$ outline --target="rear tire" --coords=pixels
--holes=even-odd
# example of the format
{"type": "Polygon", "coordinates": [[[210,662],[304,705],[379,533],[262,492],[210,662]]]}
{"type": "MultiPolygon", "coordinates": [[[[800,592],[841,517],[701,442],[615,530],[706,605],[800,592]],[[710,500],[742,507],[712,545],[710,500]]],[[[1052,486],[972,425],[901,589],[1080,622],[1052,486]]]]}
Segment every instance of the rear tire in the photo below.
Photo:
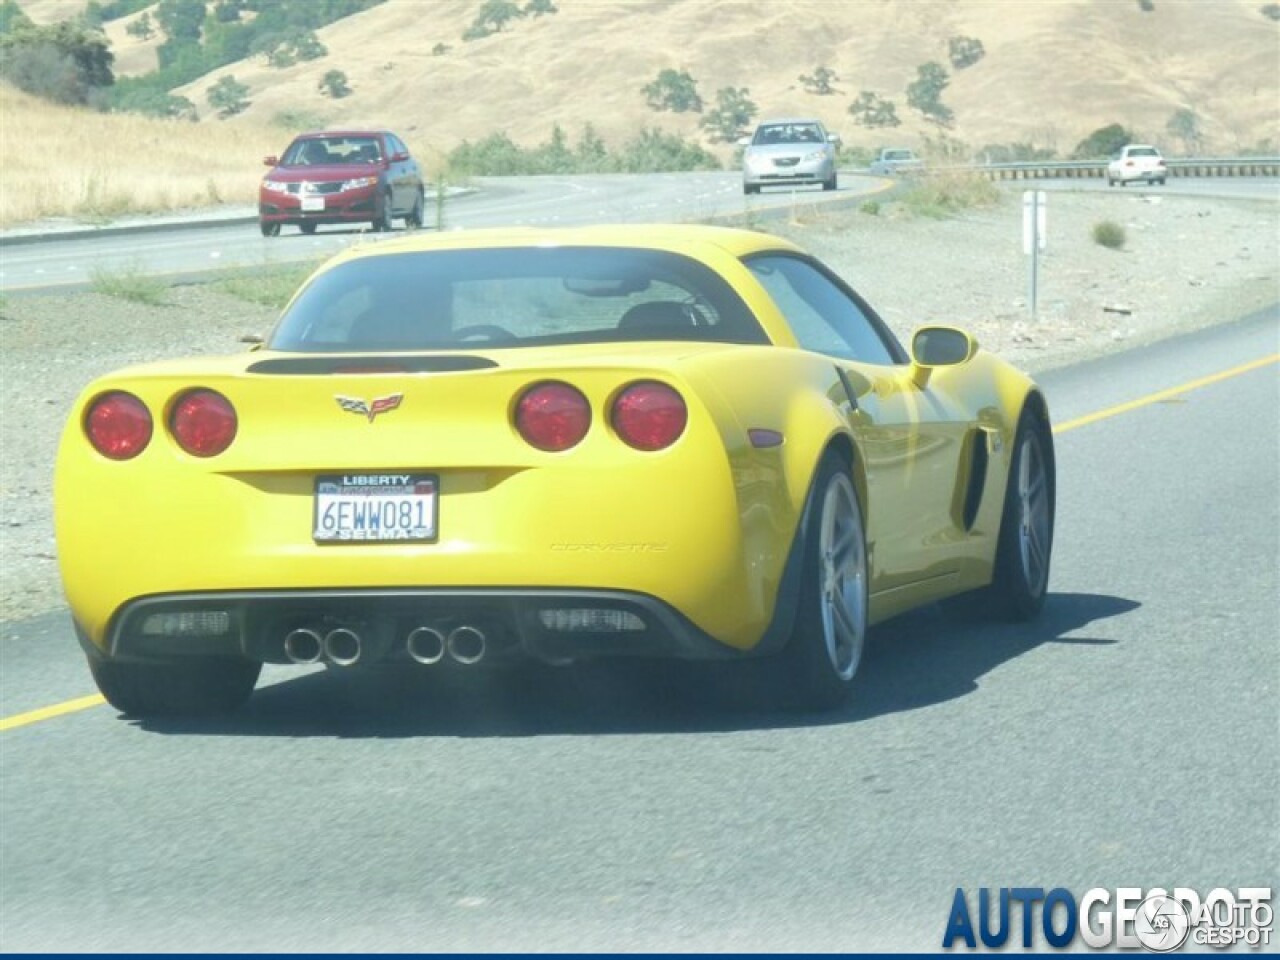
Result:
{"type": "Polygon", "coordinates": [[[1047,424],[1038,412],[1024,407],[1015,436],[1014,450],[1005,497],[992,585],[985,591],[990,603],[987,607],[1002,619],[1021,621],[1034,619],[1041,612],[1047,592],[1052,548],[1055,512],[1056,482],[1052,435],[1047,424]]]}
{"type": "Polygon", "coordinates": [[[261,663],[237,659],[193,657],[162,663],[139,663],[108,661],[91,655],[88,659],[90,670],[100,691],[110,704],[130,717],[151,717],[205,715],[227,713],[242,705],[251,695],[261,670],[261,663]]]}
{"type": "Polygon", "coordinates": [[[867,630],[868,578],[864,519],[848,463],[830,451],[821,461],[810,495],[801,592],[791,639],[776,661],[774,681],[780,703],[790,708],[820,710],[835,708],[847,700],[864,652],[867,630]]]}

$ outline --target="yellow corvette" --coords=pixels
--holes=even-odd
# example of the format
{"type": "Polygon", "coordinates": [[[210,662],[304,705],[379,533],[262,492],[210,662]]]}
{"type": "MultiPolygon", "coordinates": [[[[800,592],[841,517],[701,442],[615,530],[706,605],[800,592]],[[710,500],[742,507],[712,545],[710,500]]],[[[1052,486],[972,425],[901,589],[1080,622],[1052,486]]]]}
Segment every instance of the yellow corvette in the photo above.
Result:
{"type": "Polygon", "coordinates": [[[55,480],[57,548],[69,607],[96,683],[111,704],[131,715],[229,710],[249,698],[263,663],[325,663],[339,668],[460,669],[527,659],[559,664],[605,656],[735,659],[771,656],[770,674],[784,698],[818,709],[845,698],[859,665],[869,624],[953,594],[985,589],[990,610],[1022,619],[1037,615],[1046,593],[1054,522],[1054,458],[1046,402],[1032,381],[951,327],[921,328],[906,352],[864,300],[828,269],[788,241],[760,233],[702,226],[615,226],[547,231],[512,229],[415,236],[354,248],[328,261],[299,289],[262,348],[234,356],[140,365],[94,381],[76,402],[60,445],[55,480]]]}

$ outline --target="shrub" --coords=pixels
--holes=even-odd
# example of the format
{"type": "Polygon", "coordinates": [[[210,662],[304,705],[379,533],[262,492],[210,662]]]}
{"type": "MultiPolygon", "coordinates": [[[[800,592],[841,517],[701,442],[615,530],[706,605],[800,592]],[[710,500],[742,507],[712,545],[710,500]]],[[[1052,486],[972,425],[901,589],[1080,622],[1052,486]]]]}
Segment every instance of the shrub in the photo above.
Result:
{"type": "Polygon", "coordinates": [[[898,127],[901,122],[897,115],[895,104],[871,91],[863,90],[847,109],[856,124],[870,128],[898,127]]]}
{"type": "Polygon", "coordinates": [[[326,118],[321,114],[308,110],[296,108],[292,108],[275,113],[270,120],[271,125],[297,132],[320,129],[326,125],[326,118]]]}
{"type": "Polygon", "coordinates": [[[866,200],[858,208],[861,213],[871,216],[878,216],[881,210],[881,206],[879,202],[874,200],[866,200]]]}
{"type": "Polygon", "coordinates": [[[1002,193],[988,178],[979,174],[963,172],[942,174],[918,179],[900,198],[904,207],[915,215],[941,219],[971,208],[995,206],[999,201],[1002,193]]]}
{"type": "Polygon", "coordinates": [[[1144,12],[1150,12],[1154,11],[1154,0],[1137,0],[1139,8],[1144,12]]]}
{"type": "Polygon", "coordinates": [[[149,13],[143,13],[142,16],[133,21],[125,27],[125,31],[128,35],[140,40],[150,40],[155,34],[155,30],[149,13]]]}
{"type": "Polygon", "coordinates": [[[721,169],[717,158],[697,144],[686,140],[676,134],[668,134],[656,129],[643,129],[638,135],[624,144],[618,157],[617,168],[620,172],[633,173],[668,172],[721,169]]]}
{"type": "Polygon", "coordinates": [[[21,9],[16,0],[0,0],[0,34],[12,32],[21,28],[32,28],[34,24],[21,9]]]}
{"type": "Polygon", "coordinates": [[[1124,247],[1127,237],[1123,226],[1111,220],[1105,220],[1095,223],[1092,229],[1092,235],[1094,242],[1110,249],[1120,249],[1124,247]]]}
{"type": "Polygon", "coordinates": [[[665,68],[657,74],[655,80],[643,87],[642,91],[650,108],[657,111],[688,112],[702,112],[703,102],[696,89],[696,83],[688,71],[677,71],[671,68],[665,68]]]}
{"type": "Polygon", "coordinates": [[[164,282],[146,273],[138,267],[130,266],[117,271],[110,271],[95,267],[90,274],[91,288],[96,292],[128,301],[152,305],[164,304],[164,295],[167,289],[164,282]]]}
{"type": "Polygon", "coordinates": [[[964,69],[975,64],[985,56],[985,50],[981,41],[977,38],[964,36],[955,36],[950,38],[948,45],[949,60],[953,68],[957,70],[964,69]]]}
{"type": "Polygon", "coordinates": [[[525,15],[535,17],[554,14],[558,12],[558,9],[552,0],[528,0],[522,12],[525,15]]]}
{"type": "Polygon", "coordinates": [[[756,104],[750,99],[748,88],[725,87],[717,91],[717,106],[703,117],[700,125],[706,130],[713,140],[732,142],[744,135],[758,111],[756,104]]]}
{"type": "Polygon", "coordinates": [[[1190,108],[1178,108],[1170,117],[1166,124],[1166,132],[1172,137],[1182,141],[1184,152],[1190,154],[1199,149],[1202,139],[1198,115],[1190,108]]]}
{"type": "Polygon", "coordinates": [[[137,86],[127,89],[112,100],[112,109],[154,116],[194,120],[198,119],[195,105],[185,97],[174,95],[153,87],[137,86]]]}
{"type": "Polygon", "coordinates": [[[334,69],[326,72],[318,86],[321,92],[334,99],[340,99],[350,95],[351,91],[346,74],[340,70],[334,69]]]}
{"type": "Polygon", "coordinates": [[[812,75],[801,75],[798,79],[808,92],[819,95],[829,95],[833,93],[832,81],[840,79],[834,71],[825,66],[819,66],[812,75]]]}
{"type": "Polygon", "coordinates": [[[1117,122],[1094,131],[1077,145],[1072,158],[1083,160],[1105,158],[1119,151],[1122,147],[1136,139],[1135,135],[1117,122]]]}
{"type": "Polygon", "coordinates": [[[440,56],[446,53],[451,49],[449,45],[442,42],[438,42],[432,47],[431,52],[432,56],[440,56]]]}
{"type": "Polygon", "coordinates": [[[226,118],[242,112],[250,103],[247,96],[249,91],[247,86],[235,80],[233,75],[225,75],[208,89],[206,95],[209,104],[216,109],[221,117],[226,118]]]}
{"type": "Polygon", "coordinates": [[[1261,13],[1265,16],[1273,20],[1280,21],[1280,3],[1268,3],[1259,8],[1261,13]]]}
{"type": "Polygon", "coordinates": [[[1055,159],[1056,151],[1051,148],[1043,148],[1027,142],[1013,142],[1006,144],[989,144],[981,148],[977,153],[975,159],[978,163],[991,164],[1046,161],[1055,159]]]}

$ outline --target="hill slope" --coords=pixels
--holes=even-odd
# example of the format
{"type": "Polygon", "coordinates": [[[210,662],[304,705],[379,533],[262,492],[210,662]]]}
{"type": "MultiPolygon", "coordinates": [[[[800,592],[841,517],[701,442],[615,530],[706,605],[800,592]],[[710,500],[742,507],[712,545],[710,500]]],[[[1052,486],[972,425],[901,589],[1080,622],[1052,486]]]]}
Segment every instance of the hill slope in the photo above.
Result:
{"type": "Polygon", "coordinates": [[[852,143],[911,142],[934,130],[906,106],[904,91],[921,63],[936,59],[953,75],[941,98],[957,116],[953,135],[972,146],[1028,140],[1068,153],[1089,131],[1117,121],[1173,151],[1164,127],[1173,110],[1187,106],[1200,117],[1207,149],[1225,153],[1256,145],[1280,129],[1280,25],[1262,16],[1256,0],[1156,0],[1150,13],[1129,0],[842,0],[784,0],[771,4],[738,0],[560,0],[557,14],[517,20],[500,33],[468,43],[460,38],[480,7],[479,0],[391,0],[318,31],[330,56],[279,71],[257,58],[228,66],[178,90],[206,111],[205,90],[225,73],[248,85],[252,104],[237,122],[265,121],[286,110],[304,110],[326,124],[385,124],[441,151],[500,130],[526,145],[545,140],[557,122],[573,137],[589,121],[611,142],[650,125],[699,137],[696,114],[655,113],[640,91],[665,66],[690,71],[709,106],[720,86],[748,87],[763,116],[796,113],[819,116],[852,143]],[[904,125],[896,131],[868,131],[853,124],[846,107],[863,88],[895,100],[904,125]],[[956,34],[977,37],[987,55],[967,70],[953,71],[947,61],[947,40],[956,34]],[[834,96],[807,94],[797,78],[824,64],[840,76],[834,96]],[[322,75],[333,68],[345,71],[354,93],[340,102],[325,98],[316,89],[322,75]],[[432,56],[437,43],[450,49],[432,56]]]}

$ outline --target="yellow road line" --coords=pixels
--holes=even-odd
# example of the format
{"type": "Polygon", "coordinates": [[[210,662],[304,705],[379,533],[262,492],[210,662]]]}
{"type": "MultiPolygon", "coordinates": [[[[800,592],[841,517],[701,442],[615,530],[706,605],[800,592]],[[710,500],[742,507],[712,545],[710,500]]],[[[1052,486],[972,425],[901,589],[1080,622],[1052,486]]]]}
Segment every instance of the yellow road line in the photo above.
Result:
{"type": "MultiPolygon", "coordinates": [[[[1098,411],[1057,425],[1052,432],[1059,434],[1176,396],[1280,361],[1280,354],[1273,354],[1236,367],[1098,411]]],[[[6,718],[0,720],[0,732],[24,726],[47,719],[91,708],[105,703],[104,697],[95,694],[6,718]]]]}
{"type": "Polygon", "coordinates": [[[94,694],[47,707],[37,709],[6,718],[0,719],[0,732],[24,726],[55,717],[95,707],[106,702],[101,695],[94,694]]]}
{"type": "Polygon", "coordinates": [[[1208,385],[1231,378],[1262,367],[1280,362],[1280,354],[1273,354],[1221,372],[1203,377],[1180,385],[1097,411],[1057,425],[1053,429],[1054,434],[1060,434],[1102,420],[1153,404],[1208,385]]]}

